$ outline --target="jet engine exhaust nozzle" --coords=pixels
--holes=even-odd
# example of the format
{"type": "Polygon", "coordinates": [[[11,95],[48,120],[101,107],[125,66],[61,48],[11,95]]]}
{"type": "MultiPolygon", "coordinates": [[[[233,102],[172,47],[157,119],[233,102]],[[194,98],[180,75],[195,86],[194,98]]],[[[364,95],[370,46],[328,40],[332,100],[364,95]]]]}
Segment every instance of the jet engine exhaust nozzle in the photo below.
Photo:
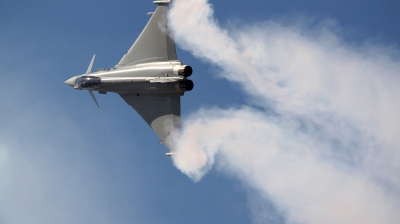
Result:
{"type": "Polygon", "coordinates": [[[194,85],[193,81],[189,80],[186,80],[177,84],[179,88],[179,90],[183,92],[190,91],[193,89],[194,85]]]}
{"type": "Polygon", "coordinates": [[[173,70],[174,70],[174,74],[176,75],[180,75],[186,77],[188,77],[192,75],[193,71],[192,67],[187,65],[183,65],[185,66],[175,66],[173,70]]]}

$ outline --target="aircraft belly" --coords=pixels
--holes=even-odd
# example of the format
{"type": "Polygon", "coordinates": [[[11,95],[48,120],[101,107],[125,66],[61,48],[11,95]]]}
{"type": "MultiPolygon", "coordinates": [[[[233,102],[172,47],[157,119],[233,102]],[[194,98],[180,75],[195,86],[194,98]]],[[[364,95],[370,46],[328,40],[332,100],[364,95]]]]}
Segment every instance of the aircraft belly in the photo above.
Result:
{"type": "Polygon", "coordinates": [[[172,64],[163,64],[159,65],[155,64],[148,64],[146,67],[146,64],[138,66],[135,66],[124,68],[115,69],[97,72],[92,74],[95,75],[103,78],[104,77],[156,77],[170,75],[174,74],[174,68],[178,66],[178,67],[181,66],[181,63],[178,64],[174,63],[172,64]]]}
{"type": "Polygon", "coordinates": [[[176,87],[176,83],[135,83],[133,84],[114,85],[106,86],[95,89],[95,91],[104,92],[129,93],[132,94],[172,94],[183,95],[183,92],[178,90],[176,87]]]}

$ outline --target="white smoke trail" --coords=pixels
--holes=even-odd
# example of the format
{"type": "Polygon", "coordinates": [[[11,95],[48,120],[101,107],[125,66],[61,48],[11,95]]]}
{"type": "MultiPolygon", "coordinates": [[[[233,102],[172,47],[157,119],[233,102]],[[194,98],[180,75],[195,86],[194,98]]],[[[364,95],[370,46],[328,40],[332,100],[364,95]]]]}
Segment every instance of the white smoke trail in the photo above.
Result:
{"type": "MultiPolygon", "coordinates": [[[[212,166],[217,158],[217,166],[228,173],[241,179],[251,188],[257,190],[262,197],[273,202],[287,223],[400,223],[400,215],[398,211],[400,204],[400,149],[400,105],[398,101],[400,94],[400,64],[398,60],[398,51],[376,46],[351,47],[345,43],[333,32],[329,22],[313,29],[303,26],[285,26],[272,22],[228,30],[220,27],[213,17],[212,6],[205,0],[175,0],[171,10],[170,24],[176,42],[194,55],[219,67],[223,77],[242,86],[244,91],[251,96],[258,109],[247,106],[225,110],[216,108],[202,109],[189,117],[179,142],[178,153],[174,158],[175,166],[197,182],[212,166]]],[[[254,222],[266,222],[265,215],[260,214],[255,217],[254,222]]]]}

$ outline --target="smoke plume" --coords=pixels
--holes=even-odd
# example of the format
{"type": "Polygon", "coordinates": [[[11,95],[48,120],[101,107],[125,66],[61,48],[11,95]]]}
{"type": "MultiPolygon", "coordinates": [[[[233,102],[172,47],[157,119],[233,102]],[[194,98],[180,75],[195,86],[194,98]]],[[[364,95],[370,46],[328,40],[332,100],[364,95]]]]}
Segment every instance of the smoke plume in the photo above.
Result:
{"type": "MultiPolygon", "coordinates": [[[[169,17],[173,36],[180,47],[190,52],[197,57],[219,68],[219,75],[232,82],[239,84],[250,100],[248,104],[238,108],[222,109],[217,107],[201,109],[189,117],[183,128],[182,135],[178,142],[178,154],[173,157],[176,167],[195,181],[199,181],[214,165],[228,174],[240,179],[250,190],[255,190],[260,197],[252,200],[252,204],[272,203],[285,223],[400,223],[400,162],[400,103],[400,73],[399,52],[388,47],[366,44],[355,46],[346,43],[335,31],[338,27],[329,20],[313,26],[297,22],[290,25],[272,21],[238,27],[224,28],[214,19],[212,6],[205,0],[174,0],[169,17]]],[[[254,223],[276,222],[270,209],[259,209],[254,213],[254,223]]]]}

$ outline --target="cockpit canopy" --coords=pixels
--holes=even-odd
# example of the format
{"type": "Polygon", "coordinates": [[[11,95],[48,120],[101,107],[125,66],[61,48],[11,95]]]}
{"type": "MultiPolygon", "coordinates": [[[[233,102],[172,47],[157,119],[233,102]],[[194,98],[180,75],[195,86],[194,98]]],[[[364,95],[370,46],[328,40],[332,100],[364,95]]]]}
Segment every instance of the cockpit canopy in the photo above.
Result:
{"type": "Polygon", "coordinates": [[[76,86],[80,89],[92,89],[100,86],[101,84],[101,79],[100,77],[90,76],[81,76],[75,80],[75,86],[76,86]]]}

